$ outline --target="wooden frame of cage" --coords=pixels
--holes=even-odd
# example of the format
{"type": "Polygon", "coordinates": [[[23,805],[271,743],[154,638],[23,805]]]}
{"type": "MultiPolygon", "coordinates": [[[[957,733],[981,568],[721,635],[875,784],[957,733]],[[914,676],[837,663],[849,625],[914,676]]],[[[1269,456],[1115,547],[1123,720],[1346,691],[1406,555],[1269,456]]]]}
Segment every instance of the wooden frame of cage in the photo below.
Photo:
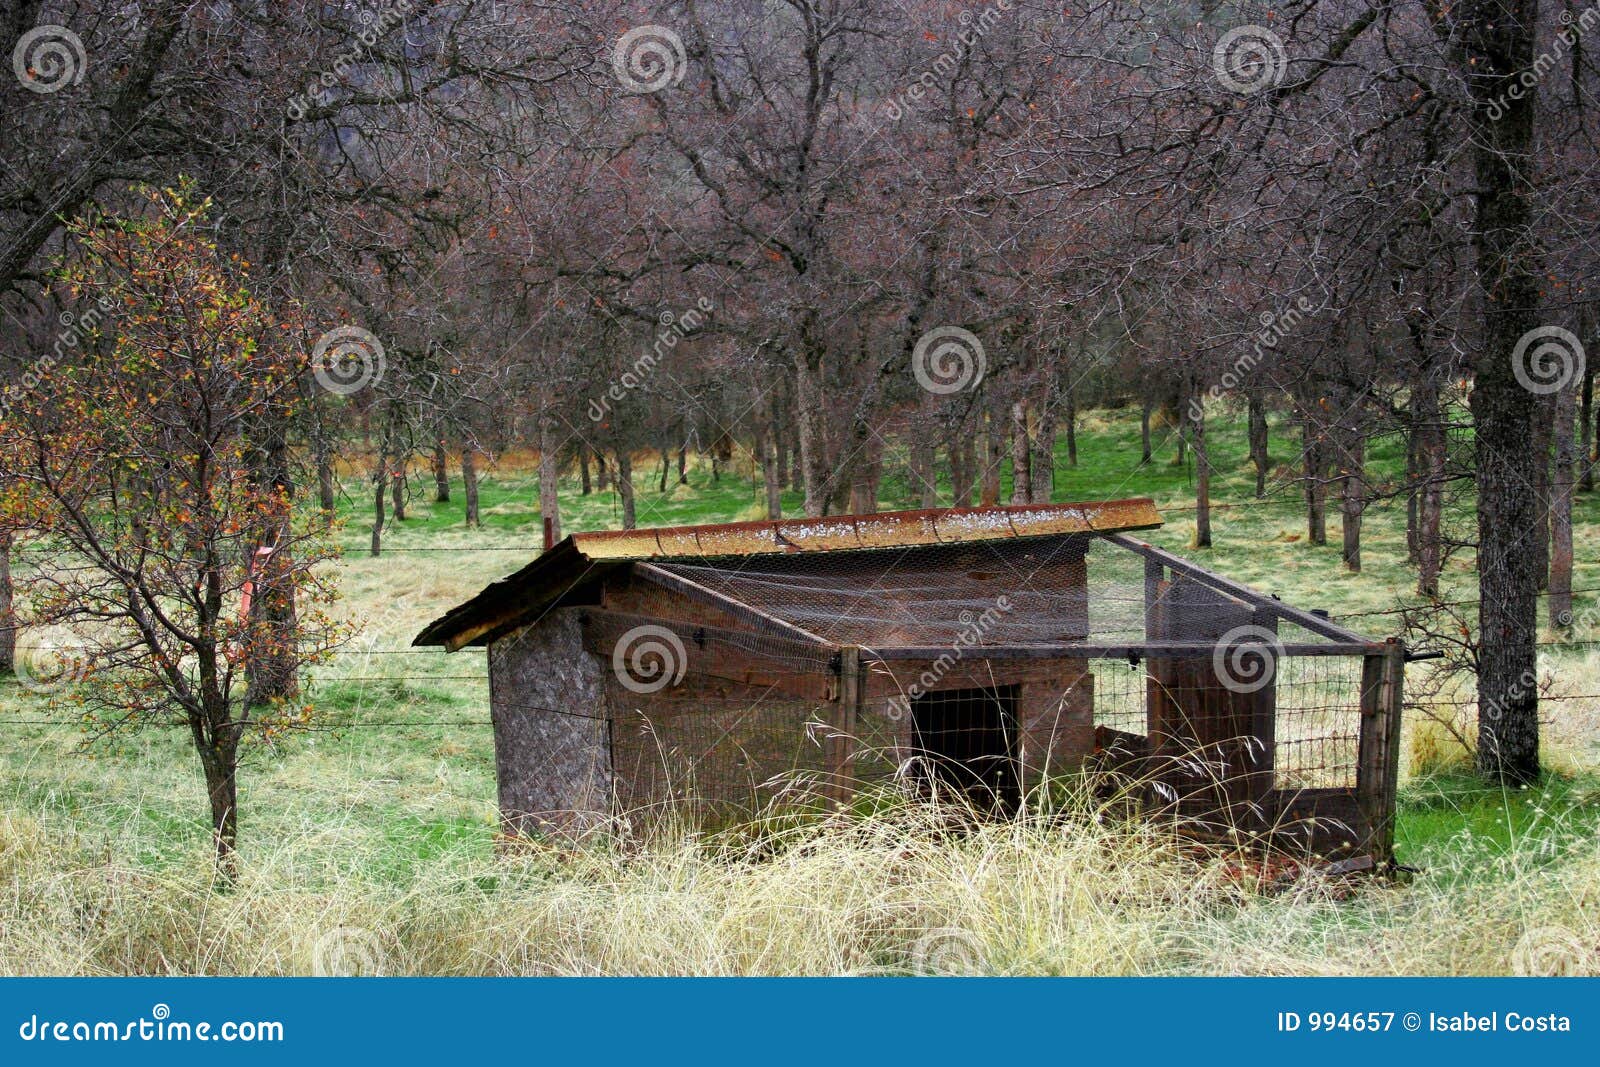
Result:
{"type": "MultiPolygon", "coordinates": [[[[1354,788],[1275,790],[1271,760],[1252,772],[1257,783],[1253,796],[1272,803],[1266,820],[1313,826],[1346,824],[1360,828],[1339,844],[1340,855],[1331,856],[1345,869],[1392,866],[1393,841],[1405,648],[1398,640],[1372,641],[1324,617],[1264,595],[1156,547],[1123,534],[1103,534],[1102,539],[1145,559],[1146,640],[1129,642],[1080,641],[981,646],[978,658],[984,661],[1146,659],[1155,664],[1212,656],[1217,642],[1173,640],[1164,635],[1160,591],[1168,574],[1192,580],[1248,607],[1252,624],[1275,633],[1283,620],[1321,637],[1317,642],[1279,643],[1275,650],[1283,656],[1360,657],[1362,662],[1354,788]]],[[[635,576],[723,612],[789,647],[831,657],[829,676],[794,685],[798,696],[823,699],[835,707],[831,731],[824,739],[825,791],[836,804],[847,805],[854,793],[855,736],[868,690],[869,665],[935,660],[949,650],[944,646],[900,646],[880,648],[834,643],[745,602],[652,563],[634,563],[635,576]]],[[[1277,723],[1276,686],[1268,686],[1254,705],[1251,734],[1270,751],[1277,723]]],[[[641,617],[591,610],[587,613],[603,634],[641,622],[641,617]]],[[[751,655],[748,662],[723,662],[721,673],[760,673],[759,656],[751,655]]],[[[670,623],[686,640],[705,639],[707,627],[670,623]]],[[[1313,830],[1310,845],[1328,843],[1313,830]]]]}

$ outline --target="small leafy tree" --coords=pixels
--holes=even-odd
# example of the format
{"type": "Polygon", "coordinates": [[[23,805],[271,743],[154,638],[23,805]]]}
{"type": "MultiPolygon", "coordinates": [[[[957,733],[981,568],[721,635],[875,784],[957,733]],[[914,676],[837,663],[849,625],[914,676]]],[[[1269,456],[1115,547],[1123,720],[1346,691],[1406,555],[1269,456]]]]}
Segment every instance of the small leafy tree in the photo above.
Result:
{"type": "Polygon", "coordinates": [[[132,218],[97,218],[69,228],[77,253],[58,279],[73,300],[105,310],[72,358],[42,362],[34,387],[14,399],[0,420],[0,480],[4,481],[3,523],[35,541],[37,561],[18,577],[30,624],[64,627],[75,636],[62,676],[76,681],[53,695],[81,715],[91,739],[139,726],[185,727],[205,775],[218,868],[225,877],[234,872],[241,745],[307,724],[310,707],[252,703],[246,672],[264,659],[300,668],[331,653],[341,633],[324,611],[335,595],[324,563],[334,554],[327,516],[313,507],[297,513],[282,482],[261,478],[250,468],[261,434],[288,422],[300,403],[307,358],[297,323],[277,318],[246,289],[245,263],[221,254],[202,232],[208,208],[187,186],[149,195],[149,209],[132,218]],[[247,604],[267,565],[280,588],[291,588],[302,607],[291,630],[275,624],[247,604]]]}

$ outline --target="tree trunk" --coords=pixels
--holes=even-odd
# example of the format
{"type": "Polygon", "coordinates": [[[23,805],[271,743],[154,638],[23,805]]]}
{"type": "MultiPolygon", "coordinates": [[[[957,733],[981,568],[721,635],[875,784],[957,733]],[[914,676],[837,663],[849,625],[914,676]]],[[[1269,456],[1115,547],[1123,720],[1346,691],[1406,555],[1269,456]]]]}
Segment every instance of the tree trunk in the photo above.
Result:
{"type": "Polygon", "coordinates": [[[686,472],[687,438],[680,443],[677,453],[677,482],[681,485],[689,485],[686,472]]]}
{"type": "Polygon", "coordinates": [[[755,448],[760,465],[765,495],[767,519],[778,519],[782,517],[782,489],[781,464],[778,445],[779,436],[770,421],[758,420],[755,430],[755,448]]]}
{"type": "Polygon", "coordinates": [[[1309,544],[1326,545],[1326,486],[1324,477],[1327,465],[1323,450],[1323,433],[1308,408],[1303,407],[1301,420],[1303,439],[1303,473],[1307,520],[1307,537],[1309,544]]]}
{"type": "Polygon", "coordinates": [[[590,467],[588,446],[580,442],[577,451],[580,476],[580,496],[589,496],[593,491],[590,467]]]}
{"type": "Polygon", "coordinates": [[[1549,508],[1551,453],[1551,436],[1553,413],[1551,398],[1542,396],[1534,399],[1532,442],[1535,463],[1534,468],[1533,494],[1536,528],[1533,532],[1532,545],[1538,590],[1547,589],[1550,560],[1550,525],[1549,508]]]}
{"type": "Polygon", "coordinates": [[[1593,401],[1596,371],[1591,368],[1583,375],[1579,419],[1579,441],[1577,453],[1580,473],[1578,479],[1578,491],[1593,492],[1595,462],[1593,458],[1592,446],[1595,440],[1594,406],[1593,401]]]}
{"type": "Polygon", "coordinates": [[[1266,414],[1264,399],[1259,391],[1251,391],[1248,396],[1248,433],[1250,458],[1255,470],[1255,499],[1263,499],[1270,467],[1268,424],[1266,414]]]}
{"type": "Polygon", "coordinates": [[[1152,402],[1147,398],[1142,400],[1140,424],[1141,432],[1141,453],[1140,466],[1148,465],[1152,460],[1151,421],[1152,411],[1152,402]]]}
{"type": "Polygon", "coordinates": [[[9,675],[14,674],[17,631],[14,609],[14,590],[11,569],[11,557],[13,545],[13,535],[9,529],[0,528],[0,674],[9,675]]]}
{"type": "Polygon", "coordinates": [[[1002,458],[1004,453],[1003,440],[998,418],[992,409],[986,412],[987,420],[983,430],[984,450],[983,465],[980,475],[980,506],[998,505],[1000,495],[1002,458]]]}
{"type": "Polygon", "coordinates": [[[1064,426],[1067,451],[1067,459],[1069,467],[1076,468],[1078,464],[1077,413],[1075,387],[1069,384],[1065,387],[1064,398],[1064,426]]]}
{"type": "Polygon", "coordinates": [[[1555,397],[1552,437],[1554,446],[1554,469],[1550,488],[1549,513],[1551,547],[1548,580],[1548,625],[1557,630],[1571,629],[1573,621],[1572,583],[1574,558],[1573,537],[1573,502],[1575,483],[1577,445],[1574,425],[1577,383],[1573,382],[1560,389],[1555,397]]]}
{"type": "Polygon", "coordinates": [[[809,517],[821,516],[826,509],[827,475],[826,444],[822,419],[822,398],[819,380],[820,370],[803,352],[795,360],[796,379],[795,414],[799,429],[801,478],[804,498],[803,506],[804,514],[809,517]]]}
{"type": "Polygon", "coordinates": [[[406,520],[405,506],[407,487],[408,489],[404,459],[400,459],[391,476],[392,515],[397,522],[406,520]]]}
{"type": "Polygon", "coordinates": [[[374,509],[374,519],[371,532],[370,554],[374,557],[380,556],[382,534],[384,525],[386,488],[381,456],[378,475],[373,479],[374,493],[373,497],[374,509]]]}
{"type": "Polygon", "coordinates": [[[1057,433],[1057,422],[1055,397],[1047,394],[1037,416],[1030,466],[1030,503],[1049,503],[1053,497],[1055,480],[1054,451],[1057,433]]]}
{"type": "Polygon", "coordinates": [[[964,431],[964,427],[958,426],[946,442],[946,450],[950,468],[952,488],[952,504],[956,507],[971,507],[977,462],[975,446],[972,434],[964,431]]]}
{"type": "Polygon", "coordinates": [[[1534,93],[1510,95],[1505,88],[1529,70],[1534,50],[1537,0],[1466,0],[1453,10],[1461,72],[1474,99],[1469,145],[1477,194],[1473,232],[1483,320],[1472,393],[1478,497],[1479,650],[1478,657],[1479,769],[1489,778],[1511,785],[1535,781],[1539,774],[1536,650],[1538,576],[1532,543],[1538,517],[1531,489],[1536,475],[1532,441],[1534,398],[1517,381],[1512,366],[1519,341],[1537,325],[1541,268],[1532,231],[1535,191],[1526,169],[1534,158],[1534,93]]]}
{"type": "Polygon", "coordinates": [[[623,512],[623,529],[633,529],[636,525],[636,503],[632,472],[632,457],[626,448],[618,448],[615,453],[616,474],[615,479],[621,497],[623,512]]]}
{"type": "MultiPolygon", "coordinates": [[[[231,883],[237,876],[237,843],[238,821],[237,792],[237,742],[224,740],[205,741],[196,739],[205,779],[213,838],[213,851],[216,874],[223,883],[231,883]]],[[[234,727],[226,726],[222,730],[233,731],[234,727]]]]}
{"type": "Polygon", "coordinates": [[[599,492],[605,492],[610,485],[610,474],[604,451],[596,450],[594,454],[596,467],[595,489],[599,492]]]}
{"type": "Polygon", "coordinates": [[[337,502],[335,477],[331,459],[323,450],[316,458],[316,469],[318,484],[319,506],[323,512],[330,514],[334,512],[337,502]]]}
{"type": "Polygon", "coordinates": [[[671,452],[669,443],[663,441],[659,449],[661,463],[659,475],[657,480],[658,486],[658,493],[664,494],[667,490],[668,480],[671,463],[671,452]]]}
{"type": "Polygon", "coordinates": [[[541,520],[547,520],[550,524],[552,543],[562,541],[561,520],[559,506],[559,466],[558,451],[554,437],[554,420],[548,417],[541,417],[539,429],[540,445],[539,472],[539,500],[541,520]]]}
{"type": "Polygon", "coordinates": [[[1417,499],[1417,538],[1418,594],[1430,597],[1439,596],[1439,579],[1442,567],[1442,538],[1443,488],[1446,436],[1438,383],[1430,378],[1418,384],[1413,394],[1416,402],[1416,421],[1414,433],[1418,438],[1418,473],[1420,488],[1417,499]]]}
{"type": "Polygon", "coordinates": [[[1031,501],[1031,445],[1028,429],[1028,411],[1026,401],[1019,399],[1010,406],[1010,425],[1012,476],[1012,485],[1011,504],[1025,504],[1031,501]]]}
{"type": "Polygon", "coordinates": [[[1212,546],[1210,487],[1211,473],[1207,443],[1203,400],[1201,394],[1197,393],[1189,406],[1189,425],[1195,456],[1196,482],[1196,532],[1195,543],[1197,548],[1208,548],[1212,546]]]}
{"type": "Polygon", "coordinates": [[[465,508],[465,524],[469,527],[481,527],[479,508],[478,481],[474,451],[470,444],[463,446],[461,453],[461,464],[464,486],[465,508]]]}
{"type": "Polygon", "coordinates": [[[1358,426],[1347,430],[1343,449],[1344,453],[1340,483],[1341,492],[1342,560],[1348,572],[1359,573],[1361,569],[1361,530],[1365,501],[1364,476],[1364,434],[1358,426]]]}
{"type": "Polygon", "coordinates": [[[917,494],[919,507],[926,509],[937,506],[936,448],[932,435],[932,421],[922,402],[912,410],[908,447],[908,464],[911,487],[917,494]]]}
{"type": "Polygon", "coordinates": [[[435,441],[433,456],[433,470],[435,485],[435,503],[448,503],[450,499],[450,489],[448,455],[444,438],[435,441]]]}

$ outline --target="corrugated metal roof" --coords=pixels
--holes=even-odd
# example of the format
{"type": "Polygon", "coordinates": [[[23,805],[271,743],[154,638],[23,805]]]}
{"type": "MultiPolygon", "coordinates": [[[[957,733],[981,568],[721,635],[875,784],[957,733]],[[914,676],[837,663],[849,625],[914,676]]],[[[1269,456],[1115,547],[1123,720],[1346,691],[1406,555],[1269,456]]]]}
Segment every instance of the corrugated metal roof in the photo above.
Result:
{"type": "Polygon", "coordinates": [[[680,559],[888,548],[1073,533],[1102,533],[1159,527],[1162,521],[1151,499],[1138,498],[1119,501],[916,510],[787,520],[773,520],[576,534],[570,539],[580,552],[594,560],[680,559]]]}
{"type": "Polygon", "coordinates": [[[1151,499],[1137,498],[1117,501],[919,510],[787,520],[771,520],[574,534],[512,575],[498,581],[428,625],[412,643],[454,649],[487,641],[536,617],[563,596],[615,567],[646,560],[688,561],[776,554],[854,552],[1020,538],[1105,533],[1160,527],[1162,521],[1151,499]]]}

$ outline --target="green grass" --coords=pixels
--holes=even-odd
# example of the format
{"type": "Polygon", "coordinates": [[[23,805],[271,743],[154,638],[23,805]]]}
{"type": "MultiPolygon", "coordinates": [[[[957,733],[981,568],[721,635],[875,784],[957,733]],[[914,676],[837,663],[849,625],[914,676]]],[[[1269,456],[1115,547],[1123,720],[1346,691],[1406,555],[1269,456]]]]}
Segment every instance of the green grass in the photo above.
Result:
{"type": "MultiPolygon", "coordinates": [[[[1408,885],[1365,888],[1352,899],[1331,886],[1267,900],[1240,891],[1219,871],[1193,872],[1153,842],[1019,827],[944,851],[918,846],[902,860],[893,813],[863,817],[857,832],[833,828],[767,864],[712,856],[693,842],[664,841],[635,851],[497,860],[494,768],[482,650],[451,654],[407,648],[422,624],[529,560],[541,537],[534,472],[507,464],[486,471],[481,488],[484,528],[465,529],[459,483],[449,504],[430,503],[431,475],[418,466],[408,520],[390,526],[380,560],[366,555],[369,496],[356,476],[346,482],[342,609],[361,626],[359,638],[312,679],[321,730],[253,751],[240,779],[245,887],[225,906],[237,929],[205,922],[207,832],[197,762],[180,731],[148,731],[82,752],[80,731],[15,683],[0,683],[0,971],[181,970],[303,972],[313,967],[310,936],[351,923],[382,933],[394,971],[428,973],[818,971],[904,964],[906,948],[931,929],[971,928],[999,968],[1034,973],[1156,973],[1245,970],[1260,973],[1504,973],[1519,936],[1554,924],[1592,938],[1597,830],[1600,700],[1546,704],[1546,752],[1564,773],[1529,791],[1500,792],[1439,764],[1437,744],[1429,748],[1429,775],[1404,782],[1397,827],[1400,860],[1421,869],[1408,885]]],[[[1364,571],[1348,575],[1339,563],[1339,515],[1330,510],[1327,546],[1306,543],[1299,498],[1291,482],[1257,503],[1240,420],[1219,408],[1211,424],[1216,511],[1213,549],[1192,550],[1192,470],[1172,465],[1170,442],[1141,467],[1136,410],[1084,413],[1076,469],[1058,457],[1055,500],[1152,496],[1169,519],[1150,539],[1300,605],[1327,608],[1368,633],[1386,634],[1394,616],[1365,614],[1411,600],[1401,503],[1378,503],[1367,513],[1364,571]]],[[[688,484],[657,494],[651,464],[640,456],[638,521],[652,526],[760,517],[763,497],[747,463],[734,463],[713,486],[707,465],[692,463],[688,484]]],[[[1600,693],[1600,648],[1547,648],[1541,665],[1556,694],[1600,693]]],[[[580,495],[575,479],[561,486],[565,530],[616,528],[621,508],[614,492],[580,495]]],[[[1600,494],[1577,501],[1578,589],[1600,587],[1600,494]]],[[[883,507],[915,506],[902,455],[885,456],[883,507]]],[[[1445,574],[1446,596],[1476,596],[1471,556],[1457,556],[1445,574]]],[[[1399,474],[1397,441],[1374,446],[1372,477],[1383,484],[1399,474]]],[[[1275,421],[1272,452],[1287,474],[1297,454],[1293,435],[1275,421]]]]}

